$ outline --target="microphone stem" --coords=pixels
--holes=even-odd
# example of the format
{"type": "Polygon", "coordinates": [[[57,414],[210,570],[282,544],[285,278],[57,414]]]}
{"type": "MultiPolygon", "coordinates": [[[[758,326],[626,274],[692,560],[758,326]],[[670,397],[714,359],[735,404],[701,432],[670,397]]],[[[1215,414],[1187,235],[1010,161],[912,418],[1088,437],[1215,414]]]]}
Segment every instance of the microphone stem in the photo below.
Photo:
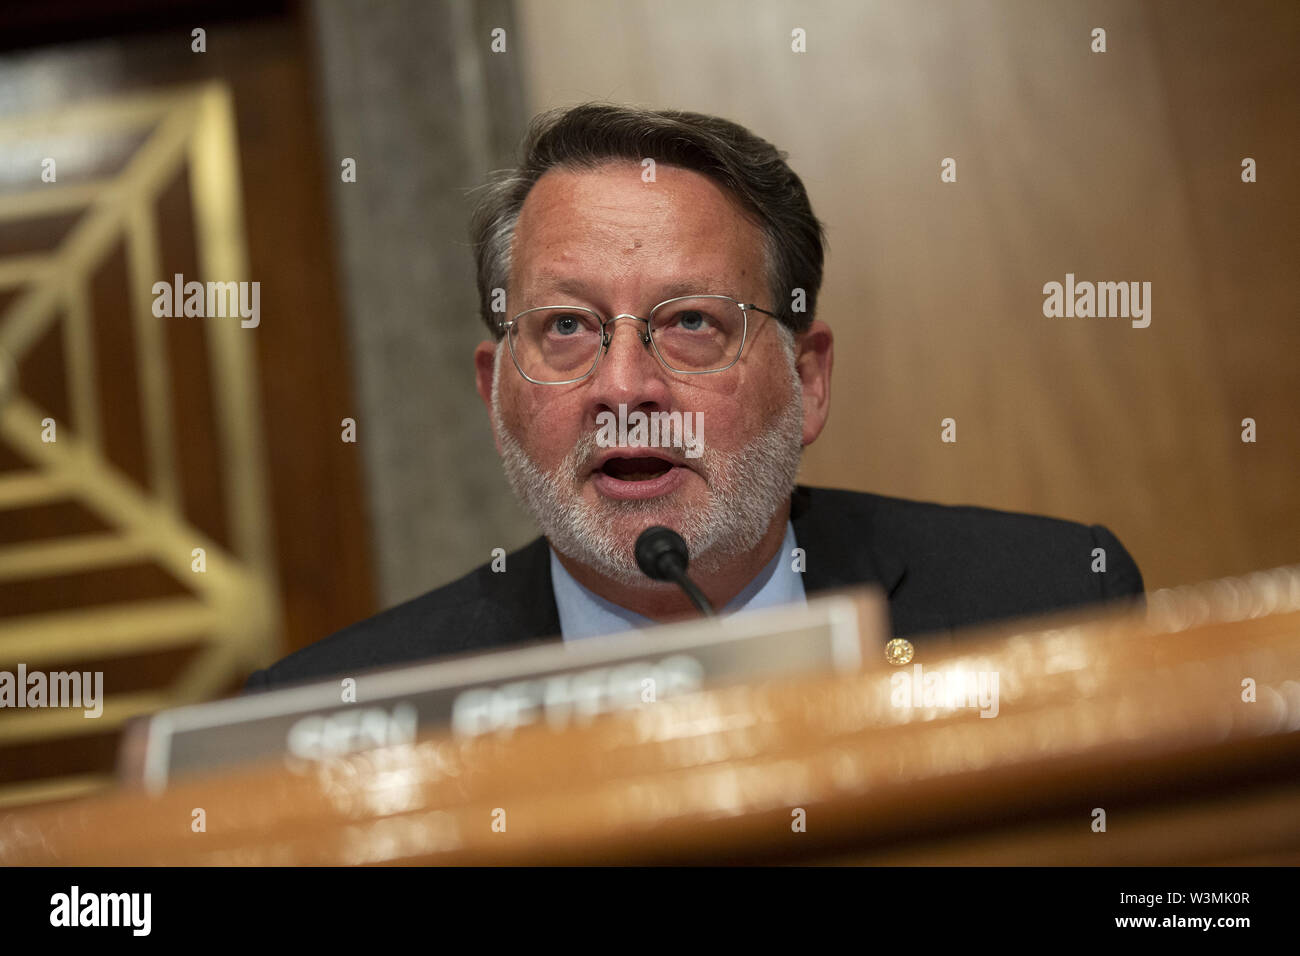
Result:
{"type": "Polygon", "coordinates": [[[680,567],[674,567],[671,574],[672,578],[682,589],[705,618],[716,616],[713,607],[702,591],[680,567]]]}

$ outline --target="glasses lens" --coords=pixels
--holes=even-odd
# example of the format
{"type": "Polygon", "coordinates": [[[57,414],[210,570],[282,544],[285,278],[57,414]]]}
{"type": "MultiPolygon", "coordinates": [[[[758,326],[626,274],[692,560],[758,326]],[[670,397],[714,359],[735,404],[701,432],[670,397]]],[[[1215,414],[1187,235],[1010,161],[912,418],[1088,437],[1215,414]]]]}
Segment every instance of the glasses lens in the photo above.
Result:
{"type": "Polygon", "coordinates": [[[516,361],[525,375],[538,382],[561,382],[582,377],[587,373],[597,359],[602,339],[600,320],[595,313],[579,308],[564,307],[531,310],[517,317],[511,331],[511,344],[516,361]]]}
{"type": "Polygon", "coordinates": [[[745,315],[737,303],[729,299],[709,296],[696,296],[671,300],[660,305],[651,316],[651,335],[665,363],[675,370],[693,372],[718,370],[731,364],[738,356],[744,339],[745,315]]]}

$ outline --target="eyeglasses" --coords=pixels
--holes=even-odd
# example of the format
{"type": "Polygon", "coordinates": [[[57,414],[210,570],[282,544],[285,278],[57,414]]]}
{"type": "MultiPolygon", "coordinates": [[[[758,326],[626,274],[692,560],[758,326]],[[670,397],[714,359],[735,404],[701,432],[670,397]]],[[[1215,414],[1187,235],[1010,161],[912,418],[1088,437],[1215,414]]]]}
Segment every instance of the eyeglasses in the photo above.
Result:
{"type": "Polygon", "coordinates": [[[725,295],[692,295],[673,298],[655,305],[647,319],[625,313],[606,319],[591,309],[573,306],[544,306],[525,310],[500,326],[506,336],[515,366],[527,381],[537,384],[562,385],[581,381],[593,373],[602,355],[611,344],[613,323],[626,317],[646,324],[646,329],[637,334],[669,371],[682,374],[702,374],[724,371],[738,362],[747,337],[748,313],[753,311],[777,318],[776,314],[752,304],[745,304],[725,295]]]}

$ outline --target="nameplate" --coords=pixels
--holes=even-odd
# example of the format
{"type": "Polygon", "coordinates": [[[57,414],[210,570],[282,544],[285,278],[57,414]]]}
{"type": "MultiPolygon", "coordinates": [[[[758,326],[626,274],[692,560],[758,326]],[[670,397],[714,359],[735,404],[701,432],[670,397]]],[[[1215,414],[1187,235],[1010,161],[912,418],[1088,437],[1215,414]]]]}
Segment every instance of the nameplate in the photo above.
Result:
{"type": "Polygon", "coordinates": [[[306,773],[314,764],[357,751],[414,742],[417,737],[439,730],[463,737],[508,732],[539,722],[557,729],[591,720],[601,713],[653,706],[656,702],[703,689],[779,676],[857,670],[865,653],[878,657],[888,634],[887,604],[878,591],[858,590],[812,599],[806,604],[657,626],[612,636],[526,646],[522,648],[398,668],[339,675],[328,681],[160,712],[134,729],[123,748],[123,775],[157,791],[179,777],[252,762],[283,759],[290,768],[306,773]]]}

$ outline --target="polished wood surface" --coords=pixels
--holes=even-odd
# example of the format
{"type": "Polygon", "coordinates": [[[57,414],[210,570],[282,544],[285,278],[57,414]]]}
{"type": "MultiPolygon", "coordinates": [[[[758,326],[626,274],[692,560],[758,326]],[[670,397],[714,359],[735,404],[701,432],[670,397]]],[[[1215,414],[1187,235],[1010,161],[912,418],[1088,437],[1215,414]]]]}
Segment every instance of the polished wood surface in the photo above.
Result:
{"type": "Polygon", "coordinates": [[[894,666],[882,659],[857,672],[719,688],[596,718],[588,725],[555,732],[542,725],[476,738],[428,737],[412,745],[352,754],[298,773],[269,765],[184,783],[153,797],[138,791],[0,818],[0,864],[324,865],[390,863],[484,864],[724,862],[1095,864],[1295,862],[1300,844],[1300,567],[1152,595],[1147,608],[1030,621],[963,634],[894,666]],[[919,675],[957,672],[998,676],[997,696],[905,707],[901,689],[919,675]],[[191,829],[200,808],[205,832],[191,829]]]}

